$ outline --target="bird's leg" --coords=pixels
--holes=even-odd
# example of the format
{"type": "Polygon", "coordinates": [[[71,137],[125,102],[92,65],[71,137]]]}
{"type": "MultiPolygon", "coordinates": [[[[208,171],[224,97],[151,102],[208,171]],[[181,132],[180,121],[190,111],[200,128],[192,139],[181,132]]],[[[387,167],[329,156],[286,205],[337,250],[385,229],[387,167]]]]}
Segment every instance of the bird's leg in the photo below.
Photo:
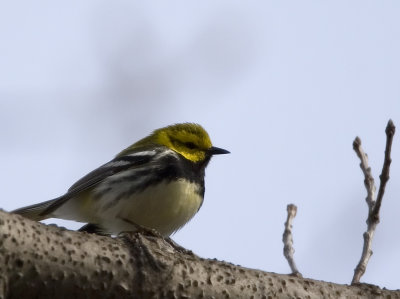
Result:
{"type": "Polygon", "coordinates": [[[143,226],[134,222],[130,220],[125,218],[120,217],[118,218],[125,222],[132,226],[133,226],[134,229],[120,232],[119,234],[137,232],[142,233],[142,234],[154,237],[162,238],[162,236],[159,232],[154,229],[143,226]]]}
{"type": "Polygon", "coordinates": [[[167,243],[177,251],[184,254],[190,255],[194,255],[194,253],[190,250],[188,250],[178,244],[169,237],[163,237],[157,230],[150,228],[145,227],[134,222],[128,219],[120,217],[120,219],[127,223],[128,223],[133,226],[135,230],[133,231],[124,231],[119,233],[118,236],[122,236],[128,234],[136,233],[140,233],[151,237],[163,238],[167,243]]]}
{"type": "Polygon", "coordinates": [[[164,240],[177,251],[183,254],[194,256],[194,255],[193,251],[187,249],[178,244],[174,241],[168,236],[169,237],[165,237],[164,240]]]}

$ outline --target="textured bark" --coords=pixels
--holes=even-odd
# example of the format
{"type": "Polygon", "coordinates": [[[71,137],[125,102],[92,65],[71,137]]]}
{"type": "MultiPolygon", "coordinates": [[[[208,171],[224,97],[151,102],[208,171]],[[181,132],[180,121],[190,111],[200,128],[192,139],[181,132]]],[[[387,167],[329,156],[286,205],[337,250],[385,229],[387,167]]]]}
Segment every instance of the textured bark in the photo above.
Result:
{"type": "Polygon", "coordinates": [[[180,251],[161,238],[136,234],[122,238],[111,238],[70,231],[53,226],[47,226],[15,215],[0,211],[0,294],[2,298],[160,298],[344,298],[400,298],[400,291],[391,291],[368,285],[349,286],[253,270],[214,260],[202,259],[195,255],[180,251]]]}

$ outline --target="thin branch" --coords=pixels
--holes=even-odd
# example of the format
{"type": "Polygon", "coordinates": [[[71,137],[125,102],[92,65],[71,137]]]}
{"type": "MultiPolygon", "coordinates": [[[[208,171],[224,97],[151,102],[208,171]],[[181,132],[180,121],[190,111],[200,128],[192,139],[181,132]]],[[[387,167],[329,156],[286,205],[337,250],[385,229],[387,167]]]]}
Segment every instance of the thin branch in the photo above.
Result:
{"type": "Polygon", "coordinates": [[[361,161],[360,165],[365,177],[364,183],[368,194],[366,200],[369,208],[367,222],[367,230],[363,235],[364,241],[362,254],[359,262],[354,271],[354,275],[352,280],[352,284],[359,283],[362,276],[365,272],[368,262],[373,253],[371,248],[372,246],[372,240],[377,226],[379,222],[379,213],[387,181],[389,180],[389,176],[391,160],[391,150],[393,138],[395,131],[395,127],[391,119],[389,121],[385,130],[386,134],[386,143],[384,163],[380,177],[380,185],[376,202],[375,199],[375,191],[376,189],[373,178],[371,174],[371,169],[368,165],[368,159],[367,155],[363,150],[361,146],[361,141],[357,136],[353,143],[353,147],[361,161]]]}
{"type": "Polygon", "coordinates": [[[353,148],[360,159],[361,160],[360,167],[361,168],[363,172],[365,177],[364,182],[365,187],[367,190],[367,194],[366,201],[370,210],[372,209],[375,203],[375,195],[376,189],[374,179],[371,173],[371,169],[368,164],[368,156],[363,150],[361,146],[361,139],[358,137],[356,137],[353,143],[353,148]]]}
{"type": "Polygon", "coordinates": [[[379,223],[379,212],[381,204],[385,190],[386,184],[390,178],[389,174],[390,170],[390,166],[392,161],[391,156],[391,152],[393,137],[395,133],[395,126],[392,120],[389,120],[385,132],[387,137],[386,140],[386,144],[384,162],[382,170],[380,177],[380,184],[378,194],[372,217],[374,218],[377,217],[379,223]]]}
{"type": "Polygon", "coordinates": [[[292,272],[292,275],[294,275],[298,277],[302,277],[301,273],[299,272],[295,263],[293,255],[294,253],[292,233],[292,223],[294,218],[295,218],[297,212],[297,208],[298,207],[293,204],[289,204],[288,206],[287,204],[287,213],[288,213],[286,222],[285,223],[285,228],[283,236],[284,250],[283,250],[285,258],[286,258],[288,262],[292,272]]]}

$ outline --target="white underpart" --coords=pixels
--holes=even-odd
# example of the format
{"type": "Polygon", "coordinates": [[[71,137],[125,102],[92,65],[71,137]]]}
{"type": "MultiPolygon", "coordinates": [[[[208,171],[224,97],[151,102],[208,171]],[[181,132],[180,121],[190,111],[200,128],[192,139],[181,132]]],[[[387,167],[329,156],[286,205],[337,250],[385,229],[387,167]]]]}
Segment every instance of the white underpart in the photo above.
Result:
{"type": "MultiPolygon", "coordinates": [[[[136,227],[132,223],[156,230],[164,236],[168,236],[180,228],[190,220],[196,213],[200,207],[203,199],[199,192],[199,186],[184,179],[180,179],[176,181],[166,182],[162,182],[154,186],[146,188],[143,192],[133,194],[128,198],[116,200],[123,188],[119,187],[103,194],[100,198],[83,201],[72,198],[53,213],[55,217],[83,222],[88,222],[100,224],[103,227],[110,233],[117,234],[122,231],[135,231],[136,227]]],[[[104,187],[101,183],[96,190],[100,191],[104,187]]]]}
{"type": "MultiPolygon", "coordinates": [[[[171,150],[159,152],[153,150],[135,153],[128,156],[142,156],[157,155],[151,163],[138,167],[131,168],[112,175],[106,178],[92,190],[93,197],[83,198],[72,198],[53,212],[53,216],[59,218],[98,224],[105,228],[109,233],[116,234],[122,231],[133,231],[137,228],[132,223],[156,230],[164,236],[168,236],[183,226],[197,213],[203,200],[200,194],[200,186],[182,178],[175,181],[163,182],[148,187],[142,190],[140,186],[147,185],[157,171],[158,166],[157,160],[167,155],[177,157],[177,153],[171,150]],[[125,179],[131,177],[130,182],[125,179]],[[148,174],[143,176],[143,171],[148,174]],[[131,196],[126,198],[127,193],[131,196]],[[125,195],[119,198],[121,194],[125,195]]],[[[116,161],[104,166],[123,166],[126,161],[116,161]]]]}
{"type": "MultiPolygon", "coordinates": [[[[110,231],[115,232],[135,230],[135,227],[128,221],[150,228],[155,229],[163,235],[168,236],[177,230],[189,221],[196,213],[200,207],[203,199],[198,193],[199,186],[195,183],[191,183],[183,179],[167,183],[161,183],[153,187],[145,189],[142,193],[132,195],[129,199],[121,200],[114,206],[109,209],[106,213],[102,213],[100,208],[100,214],[102,218],[99,222],[105,226],[109,225],[110,231]]],[[[103,203],[109,202],[106,196],[103,201],[103,203]]],[[[110,200],[114,200],[111,195],[110,200]]]]}
{"type": "MultiPolygon", "coordinates": [[[[52,216],[59,218],[98,224],[105,228],[110,233],[117,234],[122,231],[131,231],[137,229],[132,223],[156,230],[165,236],[172,234],[190,220],[196,213],[200,207],[203,199],[200,194],[199,185],[188,181],[182,178],[176,181],[162,182],[141,191],[140,187],[147,184],[157,171],[158,165],[153,163],[125,170],[104,179],[93,191],[94,196],[89,198],[72,198],[55,211],[52,216]],[[118,182],[128,177],[132,177],[131,181],[118,182]],[[143,170],[149,174],[143,176],[143,170]],[[131,194],[130,198],[126,198],[126,194],[131,194]],[[123,198],[119,198],[120,194],[124,194],[123,198]],[[114,186],[110,191],[109,186],[114,186]],[[136,189],[140,190],[132,193],[136,189]]],[[[178,156],[174,151],[169,150],[158,154],[156,158],[167,155],[178,156]]],[[[147,155],[154,151],[142,152],[147,155]]]]}

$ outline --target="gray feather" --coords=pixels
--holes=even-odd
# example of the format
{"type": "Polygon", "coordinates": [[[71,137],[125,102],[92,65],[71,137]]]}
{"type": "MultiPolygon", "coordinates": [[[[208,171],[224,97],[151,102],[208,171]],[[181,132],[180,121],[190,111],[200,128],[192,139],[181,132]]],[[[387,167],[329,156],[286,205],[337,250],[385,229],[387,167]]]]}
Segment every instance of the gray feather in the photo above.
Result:
{"type": "Polygon", "coordinates": [[[38,221],[49,218],[52,216],[47,214],[43,214],[43,210],[44,211],[55,202],[60,198],[56,198],[56,199],[49,200],[44,202],[17,209],[17,210],[12,211],[12,213],[18,214],[32,220],[38,221]]]}

